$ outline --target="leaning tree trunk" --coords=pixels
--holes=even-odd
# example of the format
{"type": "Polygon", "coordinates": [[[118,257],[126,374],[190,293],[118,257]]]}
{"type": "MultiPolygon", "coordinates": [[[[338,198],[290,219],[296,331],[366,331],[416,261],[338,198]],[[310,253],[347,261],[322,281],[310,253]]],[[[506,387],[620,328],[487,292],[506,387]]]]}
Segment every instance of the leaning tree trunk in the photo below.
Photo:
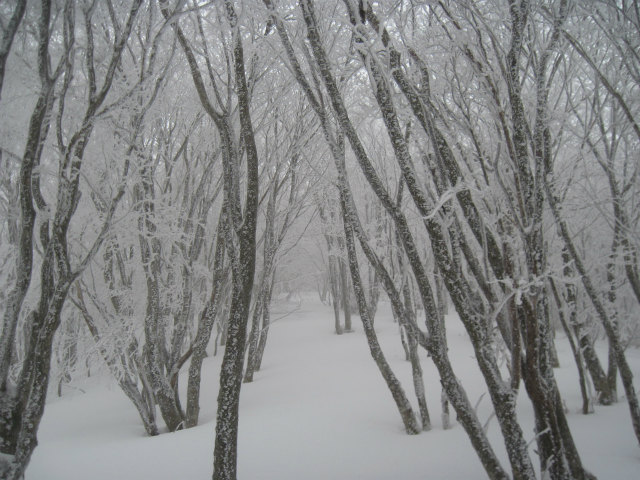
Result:
{"type": "MultiPolygon", "coordinates": [[[[418,333],[410,329],[406,329],[407,340],[406,350],[412,369],[412,375],[415,393],[418,404],[422,425],[422,430],[425,431],[431,430],[431,422],[426,400],[423,373],[418,353],[418,333]]],[[[413,307],[413,301],[411,293],[409,276],[404,263],[404,253],[401,248],[401,241],[396,232],[395,237],[398,269],[403,278],[402,293],[406,313],[410,318],[411,323],[415,323],[415,313],[413,307]]],[[[402,202],[403,187],[404,183],[400,182],[396,199],[396,203],[399,209],[402,202]]],[[[438,294],[438,319],[442,320],[441,297],[438,294]]],[[[442,323],[442,329],[444,333],[444,326],[442,323]]]]}
{"type": "Polygon", "coordinates": [[[361,281],[353,232],[348,219],[344,197],[341,193],[341,202],[344,221],[345,243],[354,292],[356,297],[361,319],[371,354],[393,397],[402,419],[407,434],[416,434],[421,432],[412,408],[400,383],[394,374],[385,357],[377,338],[370,316],[365,292],[361,281]]]}
{"type": "MultiPolygon", "coordinates": [[[[533,468],[529,457],[521,428],[517,420],[515,409],[515,393],[504,385],[493,353],[490,349],[485,338],[484,321],[479,302],[473,298],[473,290],[461,275],[460,270],[451,256],[445,238],[445,230],[437,220],[431,217],[429,203],[415,176],[406,140],[401,130],[388,85],[375,60],[370,58],[363,51],[363,59],[368,66],[373,82],[372,86],[399,165],[408,188],[416,206],[423,217],[425,226],[430,237],[435,259],[444,275],[444,281],[473,344],[478,364],[487,384],[501,429],[514,473],[522,478],[534,478],[533,468]]],[[[448,227],[449,236],[458,236],[457,232],[448,227]]]]}

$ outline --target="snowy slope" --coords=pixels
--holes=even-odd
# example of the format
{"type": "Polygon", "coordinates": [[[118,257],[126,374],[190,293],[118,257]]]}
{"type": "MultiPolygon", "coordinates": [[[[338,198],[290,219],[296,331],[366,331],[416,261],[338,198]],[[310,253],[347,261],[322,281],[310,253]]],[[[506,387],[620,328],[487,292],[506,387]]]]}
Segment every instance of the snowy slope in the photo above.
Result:
{"type": "MultiPolygon", "coordinates": [[[[251,384],[242,386],[239,455],[239,479],[315,480],[380,479],[485,479],[484,472],[461,427],[456,422],[451,430],[442,431],[440,419],[440,386],[433,366],[422,351],[429,406],[434,429],[412,437],[406,435],[390,395],[372,360],[357,316],[353,319],[357,332],[337,337],[332,331],[333,320],[330,309],[309,296],[300,305],[280,303],[274,307],[274,316],[296,309],[275,322],[271,329],[262,369],[251,384]]],[[[201,425],[193,429],[147,438],[132,405],[115,385],[90,388],[87,393],[53,399],[47,407],[39,434],[39,443],[26,474],[26,480],[123,480],[206,479],[211,477],[219,356],[205,361],[201,402],[201,425]]],[[[640,455],[624,400],[612,407],[597,407],[595,415],[584,416],[578,413],[581,403],[569,347],[563,339],[557,340],[561,366],[556,372],[566,403],[573,432],[585,465],[601,479],[638,479],[640,455]]],[[[484,388],[460,321],[452,314],[447,319],[451,358],[473,404],[479,400],[478,413],[484,421],[491,412],[488,397],[481,398],[484,388]]],[[[410,372],[387,304],[382,304],[375,323],[387,357],[410,397],[414,398],[410,372]]],[[[519,417],[529,440],[533,439],[532,416],[525,394],[520,395],[519,417]]],[[[509,468],[494,419],[488,428],[494,447],[509,468]]],[[[640,352],[628,352],[637,379],[640,375],[640,352]]]]}

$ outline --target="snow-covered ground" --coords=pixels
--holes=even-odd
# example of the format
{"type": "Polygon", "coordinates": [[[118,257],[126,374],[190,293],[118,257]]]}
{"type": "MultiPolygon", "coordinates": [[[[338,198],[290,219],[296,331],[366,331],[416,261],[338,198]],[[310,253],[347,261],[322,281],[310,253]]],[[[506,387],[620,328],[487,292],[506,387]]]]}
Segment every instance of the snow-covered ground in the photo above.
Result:
{"type": "MultiPolygon", "coordinates": [[[[335,336],[331,310],[309,295],[298,304],[285,302],[274,305],[275,322],[271,329],[262,367],[252,384],[243,384],[241,400],[238,477],[245,480],[438,479],[485,479],[484,472],[466,436],[452,411],[453,428],[444,432],[441,427],[440,386],[433,364],[421,353],[433,430],[414,436],[406,436],[391,396],[370,355],[358,316],[354,316],[355,333],[335,336]]],[[[211,477],[218,373],[221,357],[209,357],[204,364],[200,425],[192,429],[147,438],[134,408],[115,384],[87,387],[87,392],[50,399],[39,432],[39,443],[26,474],[26,480],[121,480],[206,479],[211,477]]],[[[578,413],[581,405],[575,369],[567,342],[561,337],[557,343],[561,366],[556,373],[569,414],[572,431],[586,466],[601,479],[639,479],[640,449],[634,437],[625,400],[612,407],[596,407],[596,414],[585,416],[578,413]]],[[[447,318],[450,354],[455,369],[483,421],[489,418],[491,409],[473,355],[459,320],[453,314],[447,318]]],[[[388,304],[382,303],[376,321],[376,329],[388,359],[413,400],[410,365],[405,360],[396,325],[392,322],[388,304]]],[[[520,397],[519,415],[535,459],[531,410],[524,392],[520,397]]],[[[508,464],[495,420],[489,423],[489,434],[507,469],[508,464]]],[[[627,352],[636,378],[640,377],[640,351],[627,352]]]]}

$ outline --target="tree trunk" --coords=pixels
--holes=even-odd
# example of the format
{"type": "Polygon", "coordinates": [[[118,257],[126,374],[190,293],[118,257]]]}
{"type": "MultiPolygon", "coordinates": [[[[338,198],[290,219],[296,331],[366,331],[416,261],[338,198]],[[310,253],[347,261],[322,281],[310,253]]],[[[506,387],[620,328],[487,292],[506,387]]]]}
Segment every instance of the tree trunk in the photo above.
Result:
{"type": "Polygon", "coordinates": [[[549,283],[552,292],[557,306],[559,318],[573,354],[579,376],[579,384],[583,402],[582,411],[585,415],[592,412],[587,388],[585,370],[581,350],[575,343],[572,332],[568,325],[561,300],[554,281],[551,277],[549,283]]]}
{"type": "MultiPolygon", "coordinates": [[[[577,300],[576,285],[569,283],[566,286],[566,302],[569,309],[569,324],[572,328],[578,341],[578,345],[582,356],[593,381],[594,386],[598,395],[597,401],[603,405],[610,405],[612,402],[612,394],[610,390],[608,380],[593,345],[593,341],[588,330],[584,328],[584,324],[577,319],[577,300]]],[[[564,264],[564,275],[568,277],[572,277],[574,272],[571,267],[571,260],[569,254],[565,248],[562,255],[564,264]]]]}
{"type": "MultiPolygon", "coordinates": [[[[319,38],[312,7],[309,2],[300,2],[314,56],[333,105],[341,128],[336,136],[339,140],[346,133],[367,180],[387,211],[391,216],[398,230],[418,283],[429,326],[430,339],[433,346],[432,356],[440,373],[443,384],[474,447],[490,478],[495,479],[504,479],[508,478],[497,459],[471,406],[465,393],[452,371],[446,352],[442,345],[439,324],[432,322],[436,308],[432,298],[431,292],[406,220],[390,199],[370,163],[355,131],[348,117],[341,95],[330,70],[327,58],[319,38]]],[[[340,153],[333,148],[340,142],[331,139],[326,113],[310,87],[298,62],[284,26],[278,15],[273,12],[273,6],[269,0],[263,0],[272,13],[271,18],[275,24],[297,80],[320,119],[323,130],[336,161],[341,158],[340,153]]],[[[360,239],[363,250],[367,244],[360,239]]],[[[388,288],[387,280],[382,282],[388,288]]]]}
{"type": "Polygon", "coordinates": [[[223,283],[227,276],[224,266],[225,248],[224,230],[227,219],[223,208],[219,216],[215,247],[211,292],[207,302],[200,317],[193,345],[193,351],[188,373],[187,394],[187,404],[185,418],[186,429],[198,425],[200,407],[199,402],[202,362],[206,356],[206,348],[209,342],[215,321],[219,311],[224,301],[223,288],[223,283]]]}
{"type": "Polygon", "coordinates": [[[76,284],[76,289],[77,301],[72,300],[79,310],[91,335],[99,349],[101,355],[118,384],[125,394],[133,403],[140,417],[146,432],[150,436],[158,435],[159,432],[155,420],[155,404],[150,407],[144,398],[144,392],[142,393],[138,390],[135,378],[132,378],[126,370],[126,359],[122,358],[125,354],[121,354],[120,359],[121,365],[118,367],[116,358],[108,352],[103,343],[102,338],[97,327],[84,302],[84,295],[80,286],[76,284]]]}
{"type": "Polygon", "coordinates": [[[22,21],[26,8],[27,0],[17,0],[15,3],[15,7],[8,23],[9,24],[3,25],[3,35],[0,44],[0,95],[1,95],[5,73],[6,61],[9,55],[11,47],[17,31],[22,21]]]}
{"type": "Polygon", "coordinates": [[[395,401],[404,425],[407,434],[418,434],[420,429],[412,408],[399,381],[398,381],[390,367],[378,342],[376,333],[370,318],[366,297],[362,284],[359,269],[353,234],[346,212],[345,199],[341,197],[341,202],[343,214],[345,235],[345,243],[353,286],[363,326],[371,354],[387,385],[395,401]]]}
{"type": "Polygon", "coordinates": [[[257,356],[261,331],[261,320],[264,306],[263,305],[265,293],[264,290],[264,284],[258,286],[259,287],[254,306],[251,323],[251,327],[249,335],[248,345],[247,364],[243,382],[246,383],[251,383],[253,380],[253,376],[257,368],[257,356]]]}
{"type": "MultiPolygon", "coordinates": [[[[303,0],[301,5],[313,53],[341,127],[348,138],[358,161],[367,180],[387,211],[392,217],[403,241],[404,247],[416,276],[429,322],[429,332],[433,347],[432,357],[438,368],[444,386],[450,399],[455,407],[462,425],[464,426],[478,455],[490,478],[494,479],[507,477],[488,442],[480,424],[472,409],[464,391],[454,375],[440,339],[439,327],[430,319],[436,310],[435,303],[421,265],[415,246],[411,240],[411,234],[406,221],[390,199],[370,163],[347,113],[338,88],[333,77],[319,37],[311,3],[303,0]]],[[[288,51],[288,55],[298,73],[297,78],[300,83],[304,82],[301,71],[295,67],[293,53],[288,51]]],[[[280,35],[286,48],[286,38],[280,35]]],[[[311,92],[310,88],[306,87],[305,92],[311,92]]],[[[285,30],[279,25],[279,31],[285,30]]]]}
{"type": "Polygon", "coordinates": [[[258,348],[256,369],[260,371],[266,345],[270,323],[270,309],[274,284],[275,270],[270,281],[270,287],[267,293],[263,310],[263,315],[261,333],[258,348]]]}
{"type": "MultiPolygon", "coordinates": [[[[347,272],[347,261],[343,258],[338,259],[339,271],[339,291],[344,318],[344,331],[348,333],[353,331],[351,319],[351,314],[350,297],[351,289],[349,279],[347,272]]],[[[341,251],[343,251],[345,241],[340,242],[341,251]]]]}
{"type": "Polygon", "coordinates": [[[179,406],[173,389],[166,372],[166,366],[168,362],[167,353],[165,349],[165,332],[163,314],[160,307],[159,279],[160,275],[160,243],[155,234],[157,228],[155,224],[154,185],[151,173],[151,167],[148,163],[142,168],[140,185],[135,189],[140,211],[138,220],[140,253],[147,287],[146,308],[144,326],[146,360],[151,386],[165,424],[171,432],[184,428],[184,415],[179,406]]]}
{"type": "Polygon", "coordinates": [[[334,327],[336,334],[340,335],[345,333],[340,321],[340,304],[341,300],[339,283],[339,269],[338,265],[340,261],[330,254],[329,259],[329,278],[332,301],[332,305],[334,314],[334,327]]]}
{"type": "MultiPolygon", "coordinates": [[[[235,480],[237,465],[237,443],[240,393],[242,380],[248,318],[252,294],[256,259],[256,233],[259,190],[258,169],[259,163],[250,111],[249,89],[246,82],[242,37],[235,12],[231,1],[227,0],[225,4],[228,19],[234,35],[233,56],[233,68],[237,93],[242,140],[245,147],[247,176],[246,197],[242,219],[238,214],[231,216],[238,241],[237,264],[233,263],[233,283],[227,341],[221,369],[215,439],[213,480],[235,480]]],[[[224,147],[228,149],[225,168],[228,172],[224,187],[227,200],[237,198],[233,190],[239,179],[233,175],[238,175],[238,165],[231,164],[233,143],[227,140],[224,147]]],[[[239,203],[229,205],[233,212],[242,212],[239,203]]],[[[219,123],[230,131],[230,125],[225,118],[224,124],[219,123]]],[[[220,132],[229,140],[230,135],[220,132]]]]}

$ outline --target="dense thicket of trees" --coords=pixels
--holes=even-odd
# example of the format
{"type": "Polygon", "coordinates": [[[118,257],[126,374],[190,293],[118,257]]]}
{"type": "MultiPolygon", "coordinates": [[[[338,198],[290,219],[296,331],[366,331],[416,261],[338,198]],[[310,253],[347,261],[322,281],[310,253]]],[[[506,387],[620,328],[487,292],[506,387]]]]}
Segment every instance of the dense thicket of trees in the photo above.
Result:
{"type": "Polygon", "coordinates": [[[34,449],[48,391],[62,393],[72,379],[107,369],[134,405],[148,435],[185,428],[198,425],[201,370],[208,348],[224,347],[212,478],[235,479],[241,382],[252,382],[267,352],[271,300],[293,283],[318,289],[323,300],[333,304],[336,334],[354,330],[358,313],[373,358],[395,402],[407,434],[432,428],[419,361],[425,349],[442,379],[444,425],[450,403],[490,478],[553,478],[591,478],[573,441],[554,374],[554,330],[562,329],[569,339],[579,374],[584,414],[618,400],[618,377],[640,442],[640,407],[625,350],[638,342],[640,217],[637,210],[640,187],[640,9],[634,0],[552,0],[417,1],[327,0],[254,0],[211,2],[163,0],[18,0],[0,4],[0,314],[0,470],[3,478],[21,479],[34,449]],[[450,304],[465,325],[508,453],[509,466],[501,463],[449,360],[444,314],[450,304]],[[389,300],[412,370],[417,412],[385,358],[374,331],[378,299],[389,300]],[[515,408],[521,385],[534,412],[539,469],[534,467],[515,408]],[[593,346],[598,337],[608,340],[609,356],[601,359],[593,346]],[[302,241],[311,260],[290,255],[302,241]],[[186,378],[186,395],[180,395],[179,379],[186,378]]]}

